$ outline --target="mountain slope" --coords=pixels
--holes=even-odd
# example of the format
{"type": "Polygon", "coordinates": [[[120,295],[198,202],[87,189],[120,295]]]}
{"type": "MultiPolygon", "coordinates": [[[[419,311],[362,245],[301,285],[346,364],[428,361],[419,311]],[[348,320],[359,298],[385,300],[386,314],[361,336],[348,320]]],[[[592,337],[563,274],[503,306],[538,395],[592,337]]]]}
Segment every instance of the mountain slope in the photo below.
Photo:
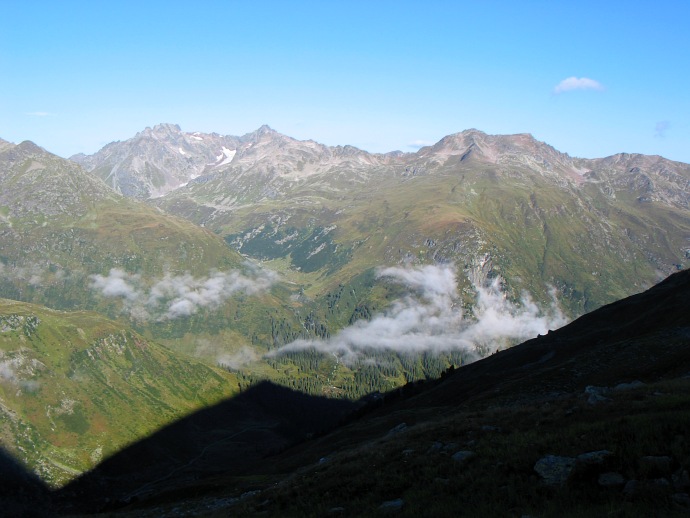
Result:
{"type": "Polygon", "coordinates": [[[354,170],[375,165],[384,157],[370,155],[350,146],[331,148],[312,141],[301,142],[276,132],[267,126],[263,126],[254,132],[238,137],[196,132],[188,133],[182,132],[179,126],[171,124],[161,124],[146,129],[127,141],[111,143],[93,155],[74,155],[69,159],[82,165],[88,171],[101,178],[115,190],[126,196],[143,199],[159,197],[198,179],[230,168],[269,179],[276,175],[287,175],[291,179],[308,176],[339,166],[348,165],[354,170]]]}
{"type": "Polygon", "coordinates": [[[6,448],[49,484],[60,485],[132,442],[153,433],[156,429],[196,409],[212,404],[237,391],[237,378],[227,372],[177,354],[144,338],[123,325],[91,312],[62,312],[35,305],[0,298],[0,439],[6,448]]]}
{"type": "Polygon", "coordinates": [[[146,205],[119,195],[74,163],[50,154],[29,141],[0,152],[0,237],[2,244],[0,255],[0,296],[37,303],[60,309],[95,309],[114,318],[121,318],[141,331],[184,347],[191,353],[198,345],[192,340],[180,341],[185,334],[213,336],[222,331],[227,333],[220,342],[229,342],[225,352],[251,343],[252,336],[270,337],[270,324],[265,317],[267,310],[284,316],[286,294],[273,295],[285,290],[274,275],[250,264],[210,231],[146,205]],[[240,304],[246,317],[240,323],[236,317],[240,304]]]}
{"type": "Polygon", "coordinates": [[[469,294],[472,284],[500,275],[511,297],[526,291],[543,303],[548,300],[549,285],[556,287],[567,310],[574,316],[641,289],[690,262],[690,209],[687,202],[690,166],[656,157],[622,156],[593,160],[572,158],[527,135],[490,136],[473,129],[446,138],[413,154],[372,155],[356,149],[318,147],[310,142],[298,142],[274,132],[264,132],[256,145],[238,153],[225,170],[213,171],[155,201],[156,205],[220,233],[236,249],[252,257],[273,261],[276,268],[287,267],[296,282],[305,285],[307,296],[322,298],[338,284],[352,285],[361,273],[381,265],[450,262],[464,270],[461,281],[469,294]]]}
{"type": "MultiPolygon", "coordinates": [[[[463,516],[518,514],[553,516],[601,515],[614,508],[624,516],[669,515],[688,511],[681,495],[690,487],[687,471],[690,449],[684,431],[690,423],[688,388],[690,384],[690,313],[690,270],[675,274],[648,291],[601,308],[556,331],[449,372],[439,382],[408,385],[369,406],[368,410],[327,434],[241,468],[222,471],[205,463],[209,479],[172,481],[159,487],[148,501],[132,502],[126,510],[142,516],[165,516],[183,512],[206,516],[239,515],[246,516],[325,515],[331,513],[379,516],[383,502],[396,501],[401,516],[457,514],[463,516]],[[549,455],[571,461],[571,472],[557,484],[547,482],[536,466],[549,455]],[[614,472],[622,482],[608,485],[614,472]]],[[[132,472],[131,455],[124,453],[119,464],[115,457],[106,469],[115,488],[118,469],[132,472]]],[[[76,496],[72,504],[96,505],[115,494],[92,491],[76,496]]],[[[98,470],[64,493],[98,483],[105,475],[98,470]]],[[[271,412],[285,412],[274,409],[262,418],[273,423],[271,412]]],[[[145,450],[155,453],[155,437],[145,450]]],[[[234,466],[228,458],[221,464],[234,466]]]]}
{"type": "Polygon", "coordinates": [[[310,396],[285,388],[263,382],[226,401],[192,414],[118,453],[61,490],[58,497],[78,511],[102,509],[104,493],[116,505],[149,497],[198,479],[231,473],[242,474],[267,456],[332,427],[355,408],[356,404],[349,401],[310,396]]]}

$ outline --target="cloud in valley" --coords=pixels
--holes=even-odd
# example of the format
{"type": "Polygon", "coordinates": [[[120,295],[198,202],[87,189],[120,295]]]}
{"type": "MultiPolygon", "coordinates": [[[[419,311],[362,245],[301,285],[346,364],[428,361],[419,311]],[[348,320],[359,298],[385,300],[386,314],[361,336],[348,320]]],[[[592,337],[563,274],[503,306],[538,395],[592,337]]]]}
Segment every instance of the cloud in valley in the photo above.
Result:
{"type": "Polygon", "coordinates": [[[367,350],[380,349],[404,353],[464,351],[475,358],[564,325],[566,320],[554,299],[547,310],[540,309],[526,293],[518,304],[513,303],[502,293],[498,278],[490,286],[476,286],[476,301],[471,315],[464,315],[458,303],[456,273],[453,267],[429,265],[416,268],[385,268],[378,275],[408,287],[410,294],[394,303],[387,311],[374,317],[371,321],[361,320],[344,329],[328,340],[297,340],[269,354],[276,355],[282,352],[314,349],[344,357],[344,362],[353,363],[367,350]]]}
{"type": "Polygon", "coordinates": [[[131,301],[140,298],[141,294],[133,285],[139,284],[139,276],[135,275],[131,275],[117,268],[112,268],[107,277],[99,275],[92,275],[91,278],[92,283],[91,288],[99,292],[105,297],[121,297],[131,301]]]}
{"type": "Polygon", "coordinates": [[[8,381],[13,383],[17,380],[16,365],[16,361],[10,360],[4,360],[0,362],[0,380],[8,381]]]}
{"type": "Polygon", "coordinates": [[[244,367],[261,359],[260,355],[256,351],[255,349],[247,346],[242,346],[240,349],[232,353],[225,353],[221,354],[216,358],[219,365],[236,370],[244,367]]]}
{"type": "Polygon", "coordinates": [[[130,274],[118,268],[112,268],[107,276],[99,275],[91,275],[91,288],[104,297],[124,299],[125,307],[134,318],[142,320],[149,318],[153,315],[160,320],[181,318],[189,316],[204,308],[217,308],[233,295],[240,292],[251,295],[267,291],[278,278],[275,272],[248,265],[248,275],[235,270],[229,272],[215,271],[207,277],[198,278],[189,274],[177,275],[167,274],[151,283],[144,283],[140,275],[130,274]]]}
{"type": "Polygon", "coordinates": [[[572,76],[574,77],[569,77],[561,81],[554,89],[554,93],[558,94],[575,90],[588,90],[603,91],[604,89],[603,85],[597,81],[586,77],[579,78],[572,76]]]}
{"type": "Polygon", "coordinates": [[[26,262],[21,265],[6,265],[0,262],[0,275],[4,278],[13,282],[19,282],[28,284],[37,287],[43,287],[52,286],[63,282],[71,277],[71,273],[65,270],[60,266],[55,264],[49,265],[41,265],[36,263],[26,262]]]}

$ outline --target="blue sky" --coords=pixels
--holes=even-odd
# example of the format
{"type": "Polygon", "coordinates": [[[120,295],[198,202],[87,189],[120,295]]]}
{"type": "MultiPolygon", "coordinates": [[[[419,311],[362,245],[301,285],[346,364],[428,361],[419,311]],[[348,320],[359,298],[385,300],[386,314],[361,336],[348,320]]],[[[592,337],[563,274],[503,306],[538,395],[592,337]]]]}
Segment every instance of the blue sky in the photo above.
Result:
{"type": "Polygon", "coordinates": [[[374,152],[414,151],[416,147],[469,128],[500,134],[528,132],[572,156],[599,157],[621,152],[655,154],[690,163],[690,2],[684,0],[647,2],[461,1],[214,1],[64,1],[0,0],[0,138],[14,142],[30,140],[63,157],[79,152],[92,153],[110,141],[129,139],[138,131],[161,122],[179,123],[183,130],[241,135],[266,124],[297,139],[313,139],[330,145],[349,144],[374,152]]]}

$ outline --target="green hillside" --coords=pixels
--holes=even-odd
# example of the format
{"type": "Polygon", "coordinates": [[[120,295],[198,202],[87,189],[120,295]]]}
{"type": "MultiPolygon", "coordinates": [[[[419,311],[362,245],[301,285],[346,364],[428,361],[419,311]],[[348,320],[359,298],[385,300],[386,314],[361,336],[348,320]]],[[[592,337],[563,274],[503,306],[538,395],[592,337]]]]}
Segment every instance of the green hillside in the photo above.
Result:
{"type": "Polygon", "coordinates": [[[49,483],[59,485],[94,465],[131,442],[147,436],[162,426],[199,408],[215,403],[237,391],[238,385],[236,377],[224,371],[180,355],[143,337],[130,329],[92,312],[62,312],[30,304],[1,299],[0,305],[0,437],[3,446],[49,483]]]}

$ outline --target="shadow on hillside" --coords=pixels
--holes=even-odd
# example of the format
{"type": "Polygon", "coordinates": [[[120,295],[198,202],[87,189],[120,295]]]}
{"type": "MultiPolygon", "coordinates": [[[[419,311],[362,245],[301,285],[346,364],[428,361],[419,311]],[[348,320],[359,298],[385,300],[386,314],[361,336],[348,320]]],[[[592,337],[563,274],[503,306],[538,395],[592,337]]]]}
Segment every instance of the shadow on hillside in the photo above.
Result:
{"type": "Polygon", "coordinates": [[[55,493],[55,501],[61,512],[75,513],[100,511],[147,499],[165,492],[176,491],[217,475],[240,475],[262,458],[332,428],[357,407],[354,402],[311,396],[268,382],[263,382],[234,397],[184,418],[115,454],[90,471],[55,493]]]}
{"type": "Polygon", "coordinates": [[[685,270],[674,274],[648,290],[602,307],[577,319],[563,327],[458,369],[449,381],[424,392],[410,402],[407,406],[456,405],[472,400],[496,398],[499,393],[507,398],[519,395],[532,399],[560,393],[583,393],[587,386],[612,386],[637,380],[645,382],[690,375],[690,270],[685,270]]]}
{"type": "MultiPolygon", "coordinates": [[[[405,416],[413,424],[419,415],[428,416],[428,409],[446,407],[445,412],[471,401],[534,401],[559,394],[582,395],[587,385],[610,386],[636,380],[648,382],[690,375],[690,270],[674,275],[647,291],[601,308],[560,329],[451,372],[437,382],[406,387],[373,402],[360,413],[361,403],[310,396],[265,381],[213,407],[199,411],[128,447],[52,495],[56,508],[63,513],[77,514],[115,509],[134,502],[169,501],[202,493],[231,477],[257,474],[252,469],[263,459],[347,421],[353,424],[317,441],[303,442],[303,448],[337,449],[337,443],[349,447],[372,436],[379,437],[405,416]],[[366,420],[346,419],[363,413],[368,413],[366,420]],[[385,421],[378,428],[371,423],[377,419],[385,421]]],[[[48,497],[44,486],[6,455],[1,458],[5,479],[1,479],[0,496],[16,507],[18,516],[29,509],[20,507],[35,498],[39,516],[48,497]]],[[[263,461],[274,464],[293,451],[263,461]]],[[[284,465],[299,466],[299,462],[283,458],[284,465]]]]}
{"type": "Polygon", "coordinates": [[[50,499],[49,490],[40,479],[30,472],[3,449],[0,447],[0,512],[3,516],[22,517],[40,517],[50,515],[50,499]]]}

